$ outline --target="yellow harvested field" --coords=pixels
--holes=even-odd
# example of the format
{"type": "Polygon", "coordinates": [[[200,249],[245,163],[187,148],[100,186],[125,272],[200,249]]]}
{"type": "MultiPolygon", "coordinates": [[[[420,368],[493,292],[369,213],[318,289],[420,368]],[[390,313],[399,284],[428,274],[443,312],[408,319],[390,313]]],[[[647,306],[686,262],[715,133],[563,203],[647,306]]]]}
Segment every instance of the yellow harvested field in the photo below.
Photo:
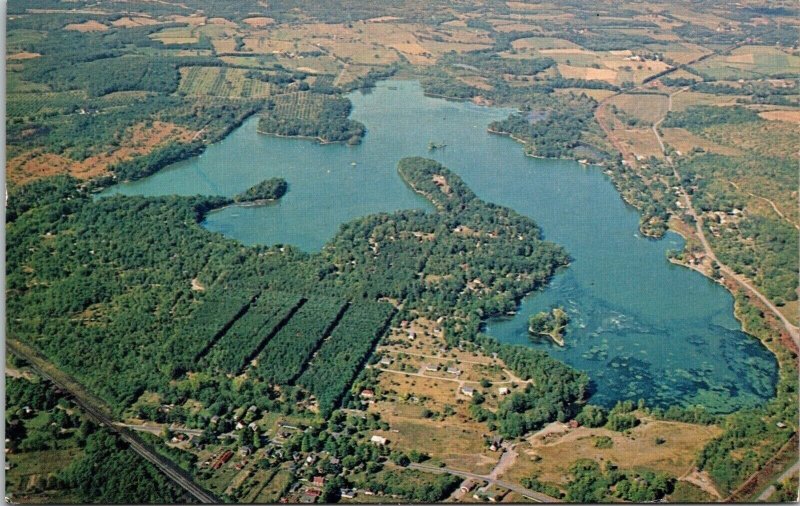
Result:
{"type": "Polygon", "coordinates": [[[617,71],[609,69],[600,69],[585,67],[580,67],[564,64],[558,64],[557,66],[560,73],[566,78],[592,80],[600,80],[613,83],[617,80],[617,71]]]}
{"type": "Polygon", "coordinates": [[[124,27],[126,28],[144,26],[148,26],[156,24],[160,24],[160,22],[152,18],[141,16],[137,17],[125,17],[112,21],[112,25],[116,27],[124,27]]]}
{"type": "Polygon", "coordinates": [[[547,49],[581,49],[581,47],[568,40],[548,37],[534,37],[530,38],[518,39],[512,42],[512,47],[517,50],[534,49],[540,50],[547,49]]]}
{"type": "Polygon", "coordinates": [[[81,23],[73,23],[69,24],[64,27],[65,30],[72,30],[82,32],[107,31],[109,28],[108,26],[99,22],[95,20],[91,20],[81,23]]]}
{"type": "Polygon", "coordinates": [[[582,54],[595,54],[588,50],[580,48],[557,48],[555,49],[539,49],[538,52],[544,55],[559,55],[582,54]]]}
{"type": "Polygon", "coordinates": [[[242,20],[244,23],[249,25],[253,27],[263,27],[271,25],[275,23],[274,19],[270,17],[249,17],[251,18],[246,18],[242,20]]]}
{"type": "Polygon", "coordinates": [[[38,53],[32,52],[27,52],[23,51],[23,52],[14,53],[7,56],[7,60],[24,60],[36,58],[42,56],[38,53]]]}
{"type": "Polygon", "coordinates": [[[218,18],[212,18],[208,19],[207,23],[214,25],[219,25],[224,26],[230,28],[237,28],[237,24],[225,18],[221,18],[217,17],[218,18]]]}
{"type": "Polygon", "coordinates": [[[612,98],[609,103],[615,106],[626,114],[634,117],[642,121],[652,124],[664,118],[668,111],[669,99],[666,95],[656,94],[622,94],[612,98]]]}
{"type": "Polygon", "coordinates": [[[169,17],[173,20],[178,23],[186,23],[192,26],[197,26],[206,24],[207,18],[206,16],[198,15],[192,15],[188,16],[174,15],[169,17]]]}
{"type": "Polygon", "coordinates": [[[621,142],[628,147],[628,151],[632,152],[637,157],[649,158],[651,156],[658,158],[663,158],[663,154],[661,150],[654,132],[649,128],[635,129],[618,130],[614,132],[621,138],[621,142]]]}
{"type": "Polygon", "coordinates": [[[742,155],[741,151],[732,147],[719,144],[709,139],[694,134],[682,128],[662,128],[662,140],[668,145],[684,154],[691,152],[695,147],[699,147],[709,152],[732,156],[742,155]]]}
{"type": "Polygon", "coordinates": [[[744,97],[736,95],[717,95],[687,91],[673,95],[673,111],[682,111],[692,106],[699,105],[715,105],[720,106],[731,105],[735,105],[738,99],[744,97]]]}
{"type": "Polygon", "coordinates": [[[228,53],[235,52],[236,48],[236,40],[227,38],[225,39],[212,39],[212,44],[214,48],[217,53],[228,53]]]}
{"type": "Polygon", "coordinates": [[[593,429],[582,427],[575,429],[554,428],[552,435],[542,438],[533,436],[525,443],[518,446],[519,456],[515,464],[503,477],[508,480],[517,482],[537,472],[541,481],[555,483],[566,483],[569,466],[578,459],[588,458],[597,461],[612,461],[622,469],[635,469],[644,468],[668,473],[676,477],[682,476],[692,465],[698,451],[711,439],[722,433],[718,427],[697,425],[668,421],[645,420],[642,424],[631,430],[629,435],[601,428],[593,429]],[[595,448],[594,441],[599,435],[612,438],[613,446],[607,449],[595,448]],[[666,441],[658,446],[655,441],[658,436],[666,441]]]}
{"type": "Polygon", "coordinates": [[[800,123],[800,110],[794,109],[792,110],[778,110],[766,111],[759,113],[759,116],[765,119],[772,121],[782,121],[787,122],[800,123]]]}

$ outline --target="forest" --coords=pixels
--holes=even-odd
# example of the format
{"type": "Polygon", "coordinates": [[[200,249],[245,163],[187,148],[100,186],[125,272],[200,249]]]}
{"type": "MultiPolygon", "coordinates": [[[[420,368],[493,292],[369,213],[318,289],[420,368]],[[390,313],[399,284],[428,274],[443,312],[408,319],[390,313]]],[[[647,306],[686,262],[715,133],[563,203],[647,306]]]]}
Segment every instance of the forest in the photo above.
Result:
{"type": "Polygon", "coordinates": [[[264,181],[257,184],[234,197],[234,202],[248,202],[270,200],[277,200],[284,196],[289,186],[284,178],[272,178],[264,181]]]}
{"type": "MultiPolygon", "coordinates": [[[[229,201],[220,197],[114,197],[94,199],[67,177],[20,188],[9,199],[9,310],[20,316],[9,324],[9,337],[29,342],[121,412],[147,390],[175,399],[188,396],[224,410],[258,392],[267,392],[258,405],[274,406],[268,383],[291,384],[297,379],[314,393],[326,411],[339,402],[391,316],[389,306],[373,302],[387,295],[406,300],[406,309],[446,316],[447,341],[454,345],[461,339],[472,339],[483,317],[512,309],[520,297],[543,284],[568,259],[563,249],[540,239],[540,231],[532,221],[508,209],[480,201],[455,174],[429,159],[406,159],[398,167],[403,179],[439,206],[439,213],[407,211],[363,217],[345,225],[320,254],[307,255],[290,248],[240,247],[236,242],[208,233],[198,225],[204,213],[229,201]],[[209,363],[227,373],[235,370],[256,357],[252,385],[231,393],[223,376],[184,383],[184,374],[209,363]],[[480,248],[473,239],[455,231],[458,223],[484,236],[480,248]],[[477,276],[484,281],[480,294],[463,288],[477,276]],[[285,314],[299,298],[308,300],[285,321],[285,314]],[[435,241],[422,241],[414,232],[434,233],[435,241]],[[441,283],[424,282],[427,273],[444,277],[441,283]],[[345,352],[338,343],[340,335],[351,340],[345,352]],[[445,194],[434,181],[434,176],[448,188],[445,194]],[[318,351],[317,359],[306,366],[311,355],[318,351]],[[338,339],[322,340],[334,332],[338,339]],[[468,262],[468,272],[457,266],[468,262]]],[[[541,386],[527,396],[535,404],[535,395],[553,396],[568,390],[567,403],[583,398],[582,390],[563,389],[573,371],[565,366],[556,386],[547,384],[545,370],[558,362],[524,365],[509,358],[509,365],[523,375],[540,377],[541,386]]],[[[554,403],[556,412],[568,412],[571,408],[554,403]]]]}
{"type": "Polygon", "coordinates": [[[348,98],[336,97],[310,92],[304,92],[291,98],[292,101],[287,104],[269,100],[264,107],[264,111],[259,121],[258,132],[286,136],[297,136],[317,139],[321,142],[346,142],[350,144],[358,144],[366,130],[363,124],[349,118],[352,106],[348,98]],[[309,105],[302,112],[298,115],[298,109],[303,109],[305,105],[309,105]]]}
{"type": "Polygon", "coordinates": [[[311,392],[316,398],[323,416],[329,414],[342,398],[369,356],[378,340],[384,333],[394,313],[394,309],[387,303],[357,302],[348,310],[321,346],[318,353],[298,380],[298,383],[311,392]]]}

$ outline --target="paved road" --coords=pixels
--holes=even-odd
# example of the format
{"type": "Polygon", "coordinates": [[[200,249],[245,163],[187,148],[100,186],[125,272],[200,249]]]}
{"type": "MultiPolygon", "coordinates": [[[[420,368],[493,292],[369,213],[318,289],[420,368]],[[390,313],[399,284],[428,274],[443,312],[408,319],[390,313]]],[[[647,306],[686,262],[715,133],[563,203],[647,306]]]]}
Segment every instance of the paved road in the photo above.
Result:
{"type": "Polygon", "coordinates": [[[32,353],[24,346],[7,338],[7,350],[24,359],[30,363],[33,370],[38,374],[72,395],[74,402],[84,410],[88,415],[118,434],[120,438],[127,442],[132,450],[154,465],[164,474],[200,502],[210,504],[221,504],[220,500],[195,483],[185,471],[147,446],[139,437],[126,429],[115,424],[113,420],[87,398],[83,392],[77,391],[69,384],[73,383],[67,376],[59,371],[59,379],[44,370],[42,366],[48,364],[32,353]]]}
{"type": "Polygon", "coordinates": [[[445,473],[465,478],[470,478],[485,481],[518,493],[536,502],[549,503],[556,503],[563,502],[558,499],[549,496],[506,481],[495,479],[488,476],[442,467],[444,468],[422,464],[410,463],[409,467],[417,470],[439,474],[445,473]]]}
{"type": "MultiPolygon", "coordinates": [[[[704,232],[702,215],[696,212],[692,203],[691,199],[680,183],[678,187],[687,212],[694,218],[695,222],[697,235],[705,251],[706,256],[716,263],[719,267],[720,273],[729,278],[734,280],[754,295],[779,319],[798,348],[800,348],[800,329],[791,323],[776,306],[743,276],[737,273],[718,259],[706,237],[704,232]]],[[[666,161],[670,166],[677,181],[681,182],[681,177],[676,165],[673,162],[670,157],[666,157],[666,161]]]]}
{"type": "MultiPolygon", "coordinates": [[[[800,470],[800,460],[798,460],[775,480],[776,482],[780,482],[788,478],[792,475],[798,473],[800,470]]],[[[756,501],[761,502],[767,501],[772,494],[775,493],[776,489],[774,483],[765,489],[757,498],[756,501]]]]}
{"type": "MultiPolygon", "coordinates": [[[[738,274],[726,265],[719,261],[714,252],[704,233],[702,216],[696,213],[690,198],[681,185],[679,185],[681,196],[687,211],[695,220],[697,234],[707,256],[719,265],[720,272],[727,277],[734,280],[761,301],[781,322],[796,346],[800,349],[800,328],[791,323],[787,317],[745,277],[738,274]]],[[[614,94],[601,101],[595,113],[598,124],[615,147],[625,156],[622,143],[613,133],[612,129],[601,120],[609,101],[614,97],[626,93],[622,91],[614,94]]],[[[666,161],[672,169],[677,181],[681,181],[680,174],[671,158],[667,156],[666,161]]],[[[662,122],[658,121],[653,127],[653,131],[663,152],[667,152],[656,127],[662,122]]],[[[687,65],[699,62],[717,53],[712,52],[687,63],[687,65]]],[[[679,93],[684,90],[679,90],[669,96],[669,111],[672,107],[672,95],[679,93]]],[[[680,68],[676,67],[661,75],[662,77],[680,68]]],[[[636,162],[635,155],[628,161],[634,166],[636,162]]],[[[737,48],[742,43],[737,43],[727,50],[737,48]]],[[[639,90],[644,89],[644,84],[634,89],[639,90]]]]}

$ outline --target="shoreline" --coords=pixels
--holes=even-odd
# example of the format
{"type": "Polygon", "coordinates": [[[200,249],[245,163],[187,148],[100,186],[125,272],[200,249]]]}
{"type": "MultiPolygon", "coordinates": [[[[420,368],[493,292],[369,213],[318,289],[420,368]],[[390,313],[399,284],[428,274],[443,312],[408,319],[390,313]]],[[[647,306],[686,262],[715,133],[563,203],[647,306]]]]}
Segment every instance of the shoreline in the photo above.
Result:
{"type": "MultiPolygon", "coordinates": [[[[256,133],[263,135],[279,138],[292,139],[298,139],[309,140],[314,141],[321,145],[340,144],[351,145],[346,141],[332,141],[323,139],[320,137],[297,135],[288,135],[269,132],[263,131],[256,127],[256,133]]],[[[359,137],[359,144],[360,142],[363,137],[359,137]]]]}

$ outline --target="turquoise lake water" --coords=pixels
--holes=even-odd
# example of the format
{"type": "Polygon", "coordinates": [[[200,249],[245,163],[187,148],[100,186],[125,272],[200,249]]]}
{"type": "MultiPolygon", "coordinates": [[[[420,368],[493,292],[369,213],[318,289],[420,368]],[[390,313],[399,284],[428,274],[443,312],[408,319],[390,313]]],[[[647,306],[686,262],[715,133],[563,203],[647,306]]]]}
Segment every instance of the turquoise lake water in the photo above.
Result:
{"type": "Polygon", "coordinates": [[[307,251],[318,251],[343,223],[365,214],[409,208],[431,209],[426,201],[409,190],[396,173],[396,162],[407,155],[432,157],[458,173],[480,198],[513,208],[537,221],[547,239],[563,245],[574,260],[545,290],[525,298],[515,317],[488,321],[485,331],[502,341],[545,349],[559,359],[589,373],[595,391],[592,402],[609,406],[620,399],[645,399],[649,405],[702,404],[719,413],[756,405],[773,395],[778,369],[773,355],[755,339],[742,332],[733,315],[733,298],[725,289],[697,273],[668,263],[665,251],[682,247],[682,238],[670,232],[660,241],[643,238],[638,232],[638,213],[624,203],[606,175],[598,168],[582,166],[572,161],[530,159],[515,140],[486,133],[488,123],[506,116],[510,111],[425,97],[416,81],[389,81],[368,93],[352,93],[353,117],[369,128],[361,146],[321,145],[305,140],[276,138],[257,134],[254,118],[199,157],[176,164],[144,180],[118,185],[103,194],[178,195],[206,194],[232,196],[269,177],[282,176],[289,182],[289,191],[279,203],[264,207],[231,207],[209,214],[203,226],[248,244],[293,244],[307,251]],[[563,306],[571,317],[563,349],[546,340],[531,341],[527,332],[527,316],[555,305],[563,306]],[[447,143],[444,149],[428,152],[428,142],[447,143]]]}

